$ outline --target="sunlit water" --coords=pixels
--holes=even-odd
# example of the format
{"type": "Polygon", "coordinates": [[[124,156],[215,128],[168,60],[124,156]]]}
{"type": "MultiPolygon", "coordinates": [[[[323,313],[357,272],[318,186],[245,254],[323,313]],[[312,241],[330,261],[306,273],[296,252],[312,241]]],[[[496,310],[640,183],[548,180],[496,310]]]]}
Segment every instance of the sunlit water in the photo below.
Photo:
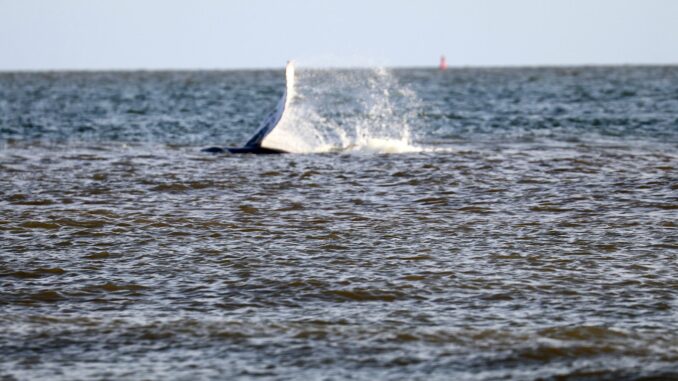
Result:
{"type": "Polygon", "coordinates": [[[406,70],[300,71],[292,130],[315,153],[273,156],[208,155],[199,151],[204,146],[241,144],[251,135],[264,113],[274,106],[283,88],[283,71],[0,74],[0,379],[371,379],[571,380],[678,379],[678,67],[623,68],[406,70]]]}

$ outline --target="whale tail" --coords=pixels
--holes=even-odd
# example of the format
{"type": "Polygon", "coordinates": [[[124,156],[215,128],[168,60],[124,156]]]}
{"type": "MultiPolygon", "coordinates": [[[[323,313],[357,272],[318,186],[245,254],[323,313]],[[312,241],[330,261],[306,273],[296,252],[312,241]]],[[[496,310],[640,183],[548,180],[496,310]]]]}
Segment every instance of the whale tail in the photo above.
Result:
{"type": "Polygon", "coordinates": [[[282,144],[273,140],[266,140],[269,135],[285,118],[288,111],[291,100],[294,96],[295,68],[293,61],[288,61],[285,72],[286,84],[283,94],[277,104],[275,109],[266,116],[253,136],[245,143],[243,147],[235,148],[210,147],[202,150],[203,152],[218,153],[230,152],[235,154],[242,153],[269,154],[283,153],[288,152],[282,144]]]}

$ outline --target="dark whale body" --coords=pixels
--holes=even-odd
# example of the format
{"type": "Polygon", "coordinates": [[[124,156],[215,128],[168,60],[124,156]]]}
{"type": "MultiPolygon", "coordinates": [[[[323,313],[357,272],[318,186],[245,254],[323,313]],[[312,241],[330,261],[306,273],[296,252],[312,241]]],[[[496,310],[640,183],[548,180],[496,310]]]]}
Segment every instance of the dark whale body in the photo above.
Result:
{"type": "Polygon", "coordinates": [[[214,154],[224,153],[228,152],[232,154],[279,154],[286,153],[286,151],[271,149],[260,147],[246,147],[235,148],[217,147],[213,147],[205,148],[200,151],[214,154]]]}

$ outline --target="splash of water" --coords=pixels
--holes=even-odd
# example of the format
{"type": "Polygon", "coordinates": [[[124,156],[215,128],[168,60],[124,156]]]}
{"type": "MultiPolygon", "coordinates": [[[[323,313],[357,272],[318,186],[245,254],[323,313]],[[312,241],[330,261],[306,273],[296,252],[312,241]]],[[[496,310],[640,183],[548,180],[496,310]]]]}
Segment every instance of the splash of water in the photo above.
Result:
{"type": "Polygon", "coordinates": [[[343,152],[366,152],[389,153],[414,152],[421,150],[412,144],[412,134],[409,122],[413,117],[420,104],[414,92],[399,83],[388,70],[381,68],[375,69],[345,70],[298,70],[295,83],[295,88],[288,114],[275,130],[276,139],[284,139],[287,146],[300,153],[343,152]]]}

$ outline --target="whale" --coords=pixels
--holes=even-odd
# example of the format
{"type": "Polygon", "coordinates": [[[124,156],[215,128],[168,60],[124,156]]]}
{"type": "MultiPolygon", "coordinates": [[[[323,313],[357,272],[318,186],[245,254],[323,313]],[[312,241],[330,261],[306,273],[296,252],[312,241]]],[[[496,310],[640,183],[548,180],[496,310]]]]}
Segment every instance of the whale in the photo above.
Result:
{"type": "Polygon", "coordinates": [[[276,128],[284,122],[288,115],[291,101],[294,96],[295,68],[294,61],[287,61],[285,69],[285,89],[274,110],[267,114],[252,137],[241,147],[211,147],[202,149],[203,152],[218,154],[219,153],[244,154],[275,154],[290,153],[290,148],[286,146],[284,140],[274,138],[270,135],[276,128]]]}

